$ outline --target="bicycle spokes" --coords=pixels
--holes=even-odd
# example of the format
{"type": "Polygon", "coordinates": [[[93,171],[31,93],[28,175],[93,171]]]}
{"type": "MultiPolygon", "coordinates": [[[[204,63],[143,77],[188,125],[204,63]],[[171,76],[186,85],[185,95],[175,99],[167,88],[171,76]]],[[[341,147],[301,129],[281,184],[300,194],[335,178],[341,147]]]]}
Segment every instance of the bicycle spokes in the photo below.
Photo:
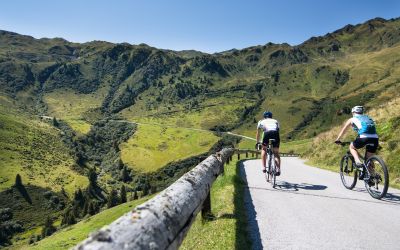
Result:
{"type": "Polygon", "coordinates": [[[387,168],[385,164],[382,159],[377,156],[372,156],[372,157],[368,159],[366,166],[367,166],[366,169],[368,173],[369,178],[365,178],[365,185],[367,190],[370,194],[373,197],[379,199],[385,196],[386,193],[388,188],[389,178],[387,168]]]}
{"type": "Polygon", "coordinates": [[[348,155],[346,155],[342,158],[340,166],[340,174],[343,185],[348,189],[352,189],[356,185],[357,177],[357,171],[354,166],[354,161],[352,157],[348,155]]]}

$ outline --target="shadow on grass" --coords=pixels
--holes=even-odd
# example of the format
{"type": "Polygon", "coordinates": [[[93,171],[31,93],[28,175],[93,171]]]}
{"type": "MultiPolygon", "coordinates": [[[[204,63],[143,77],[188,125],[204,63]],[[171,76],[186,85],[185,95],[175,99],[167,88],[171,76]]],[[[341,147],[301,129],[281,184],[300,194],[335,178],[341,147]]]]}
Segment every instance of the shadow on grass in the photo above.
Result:
{"type": "Polygon", "coordinates": [[[17,185],[19,186],[14,186],[19,192],[26,201],[27,202],[32,205],[32,200],[28,192],[24,186],[22,185],[17,185]]]}
{"type": "Polygon", "coordinates": [[[243,180],[246,180],[246,174],[244,168],[243,161],[247,160],[247,159],[237,162],[236,170],[235,191],[235,214],[238,215],[240,214],[236,227],[236,242],[235,249],[249,249],[251,245],[251,249],[263,249],[261,239],[260,232],[256,218],[256,213],[250,193],[249,188],[247,188],[247,183],[243,180]],[[239,239],[239,235],[246,235],[247,243],[245,246],[239,239]],[[240,221],[244,219],[244,222],[240,221]],[[239,213],[244,213],[243,215],[239,213]]]}

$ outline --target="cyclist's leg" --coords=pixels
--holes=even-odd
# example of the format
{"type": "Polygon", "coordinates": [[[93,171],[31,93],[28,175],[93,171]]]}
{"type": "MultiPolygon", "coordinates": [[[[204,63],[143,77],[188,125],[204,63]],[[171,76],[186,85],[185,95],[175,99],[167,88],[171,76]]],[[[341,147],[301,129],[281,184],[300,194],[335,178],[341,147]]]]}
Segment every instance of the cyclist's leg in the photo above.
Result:
{"type": "Polygon", "coordinates": [[[364,140],[361,138],[357,137],[350,145],[349,148],[350,152],[354,158],[356,164],[362,164],[362,163],[359,156],[357,149],[363,148],[365,145],[364,140]]]}
{"type": "Polygon", "coordinates": [[[366,155],[367,159],[375,154],[378,148],[379,144],[379,139],[377,138],[369,138],[366,143],[367,143],[366,148],[366,155]]]}
{"type": "Polygon", "coordinates": [[[267,143],[269,139],[268,135],[265,133],[263,133],[262,144],[262,149],[261,156],[262,160],[263,172],[265,172],[267,168],[266,166],[267,154],[266,152],[267,148],[267,144],[269,143],[267,143]]]}
{"type": "MultiPolygon", "coordinates": [[[[367,142],[368,143],[366,146],[366,160],[375,154],[379,145],[379,139],[377,138],[369,138],[367,142]]],[[[371,174],[374,174],[374,166],[372,161],[371,164],[368,166],[367,167],[371,174]]]]}
{"type": "Polygon", "coordinates": [[[276,165],[279,170],[280,170],[281,161],[279,153],[279,147],[275,147],[274,146],[273,151],[275,158],[276,165]]]}
{"type": "Polygon", "coordinates": [[[266,146],[264,145],[262,145],[261,155],[262,165],[263,169],[262,169],[263,171],[266,170],[266,146]]]}
{"type": "Polygon", "coordinates": [[[350,152],[354,158],[356,163],[358,164],[362,163],[361,162],[357,149],[353,146],[353,143],[351,143],[349,147],[350,152]]]}
{"type": "Polygon", "coordinates": [[[281,161],[279,153],[280,141],[280,136],[279,131],[278,131],[274,133],[273,138],[275,141],[273,143],[273,151],[275,158],[276,165],[278,169],[278,173],[279,171],[280,173],[281,161]]]}

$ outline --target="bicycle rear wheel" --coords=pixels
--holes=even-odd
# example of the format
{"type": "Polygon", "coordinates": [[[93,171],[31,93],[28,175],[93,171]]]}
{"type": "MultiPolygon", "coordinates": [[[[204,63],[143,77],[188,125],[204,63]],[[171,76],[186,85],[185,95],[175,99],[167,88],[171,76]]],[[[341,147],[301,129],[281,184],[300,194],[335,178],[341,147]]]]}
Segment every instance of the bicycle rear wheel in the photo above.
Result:
{"type": "Polygon", "coordinates": [[[374,198],[379,199],[383,198],[386,194],[388,189],[389,181],[389,176],[387,168],[383,160],[378,156],[372,156],[367,160],[366,165],[370,174],[370,184],[369,186],[369,181],[365,181],[365,186],[369,194],[374,198]]]}
{"type": "Polygon", "coordinates": [[[355,165],[353,157],[347,154],[346,155],[342,157],[340,165],[340,174],[341,180],[344,186],[348,189],[353,189],[356,184],[357,180],[357,176],[358,174],[357,169],[353,166],[355,165]]]}
{"type": "Polygon", "coordinates": [[[271,160],[268,155],[268,164],[267,168],[266,177],[267,182],[269,182],[270,175],[271,171],[271,162],[270,164],[271,160]]]}
{"type": "Polygon", "coordinates": [[[274,156],[272,153],[269,157],[270,157],[271,161],[270,160],[271,172],[271,183],[273,188],[275,188],[276,184],[276,166],[274,156]]]}

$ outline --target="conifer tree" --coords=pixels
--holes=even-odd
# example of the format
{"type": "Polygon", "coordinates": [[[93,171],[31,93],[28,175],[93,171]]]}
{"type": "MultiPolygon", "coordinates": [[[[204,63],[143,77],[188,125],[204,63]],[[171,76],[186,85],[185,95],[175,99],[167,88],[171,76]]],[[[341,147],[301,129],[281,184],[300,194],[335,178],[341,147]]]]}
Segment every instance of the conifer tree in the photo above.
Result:
{"type": "Polygon", "coordinates": [[[126,189],[124,185],[123,184],[120,190],[120,203],[124,203],[127,202],[127,196],[126,189]]]}
{"type": "Polygon", "coordinates": [[[115,206],[118,205],[118,200],[119,202],[117,191],[113,189],[112,189],[107,198],[107,207],[110,208],[115,206]]]}

